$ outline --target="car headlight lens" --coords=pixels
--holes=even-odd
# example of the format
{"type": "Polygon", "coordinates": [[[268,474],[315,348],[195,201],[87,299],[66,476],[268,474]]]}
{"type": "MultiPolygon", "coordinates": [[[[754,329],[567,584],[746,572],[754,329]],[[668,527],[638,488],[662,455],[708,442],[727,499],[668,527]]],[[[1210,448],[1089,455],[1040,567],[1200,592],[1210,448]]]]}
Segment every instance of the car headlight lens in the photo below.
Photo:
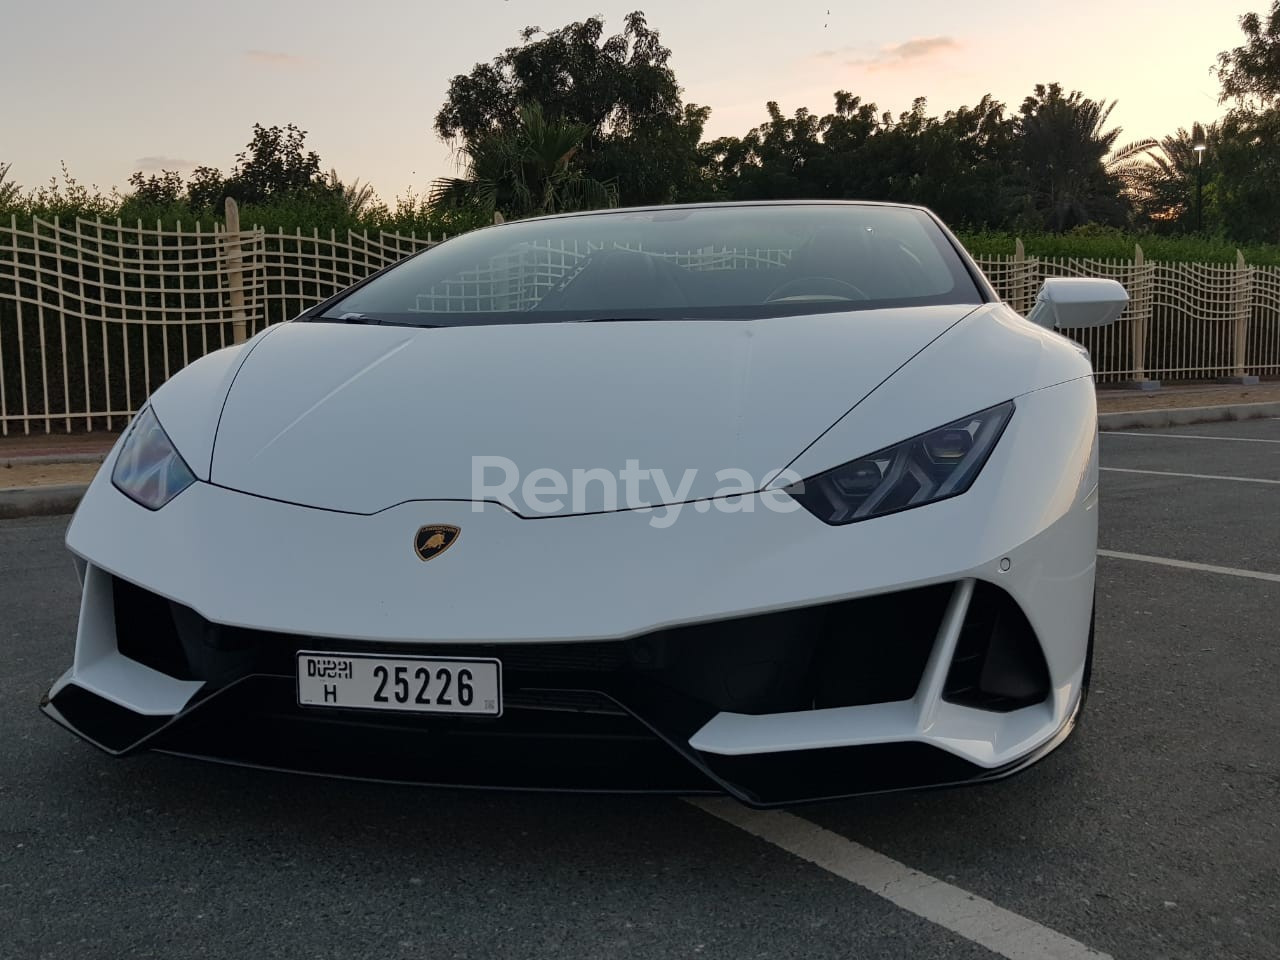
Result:
{"type": "Polygon", "coordinates": [[[135,420],[128,430],[112,473],[112,482],[121,492],[148,509],[158,510],[196,481],[195,477],[162,428],[149,406],[135,420]]]}
{"type": "Polygon", "coordinates": [[[816,517],[831,525],[841,525],[936,502],[965,492],[981,470],[1013,413],[1014,403],[1010,401],[976,413],[845,464],[784,489],[816,517]]]}

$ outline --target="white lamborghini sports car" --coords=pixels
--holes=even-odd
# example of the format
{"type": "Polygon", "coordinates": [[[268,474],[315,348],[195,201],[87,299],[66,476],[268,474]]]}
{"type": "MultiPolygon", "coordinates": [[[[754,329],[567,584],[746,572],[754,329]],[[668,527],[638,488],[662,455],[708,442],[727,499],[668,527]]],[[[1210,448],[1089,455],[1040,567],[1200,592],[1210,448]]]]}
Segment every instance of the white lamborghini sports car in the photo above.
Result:
{"type": "Polygon", "coordinates": [[[1047,280],[1028,319],[1007,308],[955,239],[928,210],[894,205],[805,201],[626,209],[518,221],[461,235],[379,273],[288,322],[194,362],[157,390],[114,446],[66,533],[83,586],[74,661],[41,704],[49,717],[113,755],[153,750],[259,767],[399,782],[505,788],[726,793],[762,806],[895,789],[983,781],[1016,772],[1054,749],[1074,727],[1090,678],[1097,519],[1097,429],[1090,360],[1082,347],[1052,330],[1110,323],[1125,308],[1125,291],[1111,280],[1047,280]]]}

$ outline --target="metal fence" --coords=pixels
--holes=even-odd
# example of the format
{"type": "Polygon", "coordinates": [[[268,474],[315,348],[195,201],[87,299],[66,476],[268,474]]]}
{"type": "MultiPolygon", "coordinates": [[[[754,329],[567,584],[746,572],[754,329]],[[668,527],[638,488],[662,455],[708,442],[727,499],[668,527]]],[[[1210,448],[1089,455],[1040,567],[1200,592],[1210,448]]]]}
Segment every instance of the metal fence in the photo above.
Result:
{"type": "Polygon", "coordinates": [[[232,218],[227,227],[160,228],[83,220],[0,224],[0,434],[120,428],[157,387],[188,362],[292,316],[378,270],[428,246],[439,239],[394,234],[271,232],[258,228],[241,230],[232,218]]]}
{"type": "Polygon", "coordinates": [[[1280,374],[1280,268],[1249,266],[1238,252],[1235,265],[1148,261],[1138,246],[1132,260],[1027,257],[1020,251],[1011,257],[975,258],[1003,299],[1021,313],[1027,313],[1044,278],[1059,276],[1103,277],[1119,280],[1130,294],[1130,305],[1116,322],[1102,328],[1063,331],[1090,349],[1099,382],[1224,378],[1280,374]]]}
{"type": "MultiPolygon", "coordinates": [[[[226,227],[152,227],[80,220],[0,224],[0,434],[119,428],[154,389],[186,363],[292,316],[377,270],[444,239],[387,233],[279,232],[241,228],[231,207],[226,227]]],[[[1280,374],[1280,268],[1231,265],[1147,262],[1138,249],[1133,260],[1081,260],[1025,257],[1020,246],[1014,256],[978,259],[1001,296],[1023,314],[1030,309],[1042,279],[1051,276],[1102,276],[1117,279],[1130,291],[1131,305],[1117,322],[1096,330],[1066,331],[1090,348],[1100,382],[1280,374]]],[[[423,309],[517,309],[572,273],[590,251],[533,245],[520,257],[532,258],[537,269],[501,262],[423,294],[423,309]]],[[[775,269],[788,263],[790,251],[705,249],[670,255],[679,266],[693,270],[775,269]]]]}

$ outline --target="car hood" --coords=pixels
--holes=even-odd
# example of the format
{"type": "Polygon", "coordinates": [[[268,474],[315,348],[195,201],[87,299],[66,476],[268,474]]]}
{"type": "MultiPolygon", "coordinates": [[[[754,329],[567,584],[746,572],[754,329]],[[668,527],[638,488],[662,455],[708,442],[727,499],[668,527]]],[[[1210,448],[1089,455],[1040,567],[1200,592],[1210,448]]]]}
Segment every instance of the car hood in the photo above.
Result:
{"type": "Polygon", "coordinates": [[[561,515],[686,501],[763,487],[821,433],[931,341],[975,309],[968,304],[739,321],[660,321],[524,324],[431,328],[293,322],[276,329],[256,343],[234,378],[218,424],[211,464],[211,482],[240,491],[304,505],[367,514],[410,500],[495,500],[526,516],[561,515]],[[625,484],[630,461],[631,475],[650,470],[629,496],[625,484]]]}

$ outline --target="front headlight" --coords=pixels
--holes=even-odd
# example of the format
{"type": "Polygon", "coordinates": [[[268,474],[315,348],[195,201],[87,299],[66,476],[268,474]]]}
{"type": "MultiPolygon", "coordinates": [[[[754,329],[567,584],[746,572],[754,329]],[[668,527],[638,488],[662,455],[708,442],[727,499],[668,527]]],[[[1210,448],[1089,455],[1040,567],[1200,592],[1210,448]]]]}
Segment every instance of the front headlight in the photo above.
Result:
{"type": "Polygon", "coordinates": [[[936,502],[965,492],[981,470],[1013,413],[1014,405],[1010,400],[784,488],[789,494],[820,520],[833,525],[841,525],[936,502]]]}
{"type": "Polygon", "coordinates": [[[134,421],[125,437],[112,474],[112,483],[124,494],[148,509],[158,510],[196,481],[194,476],[165,433],[149,406],[134,421]]]}

